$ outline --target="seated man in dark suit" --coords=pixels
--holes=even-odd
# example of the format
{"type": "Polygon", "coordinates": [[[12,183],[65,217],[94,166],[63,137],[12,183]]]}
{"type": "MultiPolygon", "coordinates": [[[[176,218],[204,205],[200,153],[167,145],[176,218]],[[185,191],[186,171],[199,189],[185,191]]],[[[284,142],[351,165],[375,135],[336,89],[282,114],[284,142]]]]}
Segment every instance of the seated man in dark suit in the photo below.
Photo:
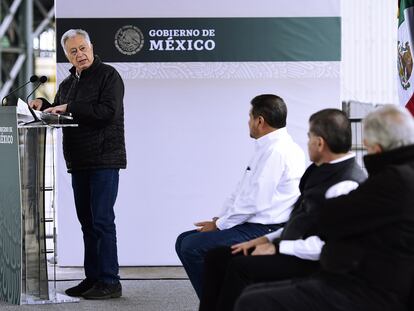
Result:
{"type": "Polygon", "coordinates": [[[334,197],[338,195],[347,193],[357,187],[367,177],[356,163],[354,154],[349,152],[352,142],[350,121],[342,111],[335,109],[325,109],[312,115],[309,121],[309,130],[308,153],[313,164],[308,167],[300,182],[300,188],[301,194],[295,204],[289,220],[284,228],[256,239],[233,246],[233,254],[242,252],[246,255],[253,249],[252,256],[232,256],[230,248],[218,248],[208,253],[205,260],[204,291],[200,304],[200,311],[227,310],[233,310],[234,304],[236,300],[246,286],[253,283],[278,280],[309,275],[319,269],[319,257],[324,242],[315,235],[317,231],[317,218],[320,206],[326,197],[334,197]]]}
{"type": "Polygon", "coordinates": [[[347,195],[325,201],[319,216],[319,235],[325,242],[320,259],[321,271],[310,278],[280,282],[254,285],[245,289],[236,304],[235,310],[240,311],[256,310],[267,311],[286,311],[319,310],[340,311],[349,310],[358,311],[377,310],[398,311],[407,310],[408,299],[414,277],[414,124],[414,120],[407,110],[394,105],[387,105],[369,114],[364,120],[364,142],[369,154],[363,158],[369,174],[368,179],[355,190],[347,195]]]}

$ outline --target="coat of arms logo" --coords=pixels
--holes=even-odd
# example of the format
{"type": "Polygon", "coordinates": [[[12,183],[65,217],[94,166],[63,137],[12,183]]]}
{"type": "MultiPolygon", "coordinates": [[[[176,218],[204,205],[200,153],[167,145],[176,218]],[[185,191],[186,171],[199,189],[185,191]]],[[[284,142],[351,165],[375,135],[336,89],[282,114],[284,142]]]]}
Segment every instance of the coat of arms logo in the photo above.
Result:
{"type": "Polygon", "coordinates": [[[407,90],[410,86],[409,80],[411,76],[413,67],[413,61],[409,42],[402,42],[398,41],[398,71],[401,84],[404,90],[407,90]]]}
{"type": "Polygon", "coordinates": [[[136,27],[131,25],[126,25],[128,26],[124,26],[117,31],[115,35],[115,45],[118,50],[123,54],[128,55],[133,55],[140,51],[144,44],[144,38],[143,34],[140,29],[136,27]]]}

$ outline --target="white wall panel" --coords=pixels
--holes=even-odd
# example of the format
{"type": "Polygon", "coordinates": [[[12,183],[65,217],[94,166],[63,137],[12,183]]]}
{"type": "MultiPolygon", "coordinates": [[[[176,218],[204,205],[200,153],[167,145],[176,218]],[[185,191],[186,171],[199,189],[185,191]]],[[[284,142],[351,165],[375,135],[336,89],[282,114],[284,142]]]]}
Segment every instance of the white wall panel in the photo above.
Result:
{"type": "Polygon", "coordinates": [[[258,17],[293,16],[339,16],[340,6],[340,0],[308,0],[304,1],[280,0],[261,0],[257,2],[253,2],[249,0],[230,1],[226,0],[186,0],[164,1],[132,0],[87,0],[87,2],[62,0],[55,0],[58,17],[76,17],[80,18],[87,17],[118,17],[122,18],[131,17],[241,17],[254,16],[258,17]]]}
{"type": "MultiPolygon", "coordinates": [[[[225,198],[237,183],[252,152],[253,140],[249,137],[247,124],[251,98],[261,93],[276,93],[286,100],[289,109],[288,130],[305,150],[309,114],[326,107],[340,107],[340,62],[296,62],[290,63],[254,62],[238,63],[215,63],[112,63],[120,72],[125,82],[125,115],[128,168],[121,171],[119,195],[115,206],[120,265],[174,265],[179,263],[174,250],[175,239],[181,231],[193,229],[193,222],[210,218],[218,213],[225,198]]],[[[339,16],[339,0],[292,1],[280,0],[265,0],[259,4],[248,1],[196,1],[184,0],[169,2],[160,0],[148,1],[89,1],[87,6],[83,0],[58,0],[57,5],[57,17],[149,17],[206,16],[210,17],[259,16],[339,16]]],[[[82,265],[83,251],[82,236],[75,212],[70,184],[70,176],[66,173],[60,149],[58,180],[59,201],[59,265],[82,265]]],[[[68,64],[59,63],[57,77],[60,82],[67,74],[68,64]]]]}
{"type": "Polygon", "coordinates": [[[397,103],[396,67],[397,25],[397,1],[391,0],[342,0],[342,56],[341,79],[341,100],[355,100],[364,102],[383,103],[397,103]]]}

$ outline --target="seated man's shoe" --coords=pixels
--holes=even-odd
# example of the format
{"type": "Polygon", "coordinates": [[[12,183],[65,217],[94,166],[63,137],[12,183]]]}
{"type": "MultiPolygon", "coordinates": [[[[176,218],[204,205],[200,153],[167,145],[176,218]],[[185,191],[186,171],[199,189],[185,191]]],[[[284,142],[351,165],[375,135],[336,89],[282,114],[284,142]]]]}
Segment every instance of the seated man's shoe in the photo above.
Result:
{"type": "Polygon", "coordinates": [[[78,285],[68,289],[64,292],[69,296],[76,297],[81,297],[83,293],[84,293],[92,288],[97,281],[95,280],[90,279],[86,278],[80,283],[78,285]]]}
{"type": "Polygon", "coordinates": [[[118,282],[114,284],[105,283],[102,281],[98,281],[93,287],[82,295],[83,298],[88,299],[103,299],[118,298],[122,296],[122,287],[120,282],[118,282]]]}

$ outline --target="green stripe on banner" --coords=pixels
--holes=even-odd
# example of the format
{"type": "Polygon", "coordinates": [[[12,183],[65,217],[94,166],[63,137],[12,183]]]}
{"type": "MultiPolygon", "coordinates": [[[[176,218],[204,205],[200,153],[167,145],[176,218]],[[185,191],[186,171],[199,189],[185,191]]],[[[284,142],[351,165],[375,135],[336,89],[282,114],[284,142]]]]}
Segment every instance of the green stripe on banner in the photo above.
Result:
{"type": "Polygon", "coordinates": [[[405,19],[404,14],[404,10],[410,7],[413,7],[414,5],[414,0],[400,0],[399,5],[399,21],[398,26],[399,26],[403,23],[405,19]]]}
{"type": "MultiPolygon", "coordinates": [[[[57,35],[59,40],[64,32],[72,28],[80,28],[88,31],[97,54],[106,62],[214,62],[283,61],[340,61],[341,55],[341,22],[340,17],[302,17],[284,18],[129,18],[109,18],[79,19],[57,18],[57,35]]],[[[62,49],[58,49],[58,63],[67,61],[62,49]]]]}

